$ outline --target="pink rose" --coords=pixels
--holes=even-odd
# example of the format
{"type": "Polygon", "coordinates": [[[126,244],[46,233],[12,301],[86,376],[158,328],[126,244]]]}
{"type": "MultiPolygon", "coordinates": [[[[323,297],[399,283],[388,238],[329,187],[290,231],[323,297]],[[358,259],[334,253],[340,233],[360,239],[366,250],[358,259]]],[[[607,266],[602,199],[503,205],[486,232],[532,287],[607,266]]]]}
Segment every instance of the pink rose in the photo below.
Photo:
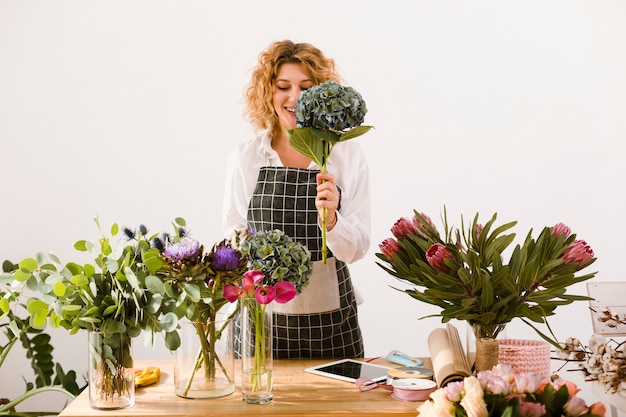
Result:
{"type": "Polygon", "coordinates": [[[392,254],[396,254],[400,251],[400,247],[397,241],[392,238],[388,238],[378,245],[381,251],[387,258],[390,262],[393,258],[392,254]]]}
{"type": "Polygon", "coordinates": [[[419,231],[412,221],[407,218],[403,217],[403,218],[398,219],[391,229],[392,234],[397,238],[405,237],[408,235],[414,235],[419,234],[419,231]]]}
{"type": "Polygon", "coordinates": [[[589,407],[589,412],[595,416],[602,417],[604,417],[606,413],[606,409],[605,405],[601,402],[597,402],[593,404],[589,407]]]}
{"type": "Polygon", "coordinates": [[[587,413],[589,409],[586,405],[585,401],[579,397],[575,396],[570,398],[570,400],[565,404],[564,409],[568,416],[580,416],[587,413]]]}
{"type": "Polygon", "coordinates": [[[594,257],[594,253],[590,246],[583,240],[574,240],[565,250],[561,257],[562,260],[567,263],[577,263],[580,268],[594,257]]]}
{"type": "Polygon", "coordinates": [[[558,223],[552,228],[551,233],[554,236],[565,235],[565,238],[568,238],[571,234],[571,229],[566,225],[562,223],[558,223]]]}
{"type": "Polygon", "coordinates": [[[519,415],[521,417],[540,417],[544,416],[546,412],[545,405],[537,403],[520,400],[520,404],[519,415]]]}
{"type": "Polygon", "coordinates": [[[515,376],[515,381],[517,388],[518,392],[523,393],[531,393],[537,391],[541,385],[544,380],[544,378],[540,375],[532,373],[523,373],[515,376]]]}
{"type": "Polygon", "coordinates": [[[447,399],[452,402],[456,402],[460,401],[461,397],[464,387],[462,381],[454,381],[449,383],[442,389],[445,391],[447,399]]]}
{"type": "Polygon", "coordinates": [[[440,243],[436,243],[429,248],[426,254],[427,261],[432,267],[438,271],[443,272],[448,272],[449,268],[444,261],[446,259],[454,259],[453,254],[444,245],[440,243]]]}

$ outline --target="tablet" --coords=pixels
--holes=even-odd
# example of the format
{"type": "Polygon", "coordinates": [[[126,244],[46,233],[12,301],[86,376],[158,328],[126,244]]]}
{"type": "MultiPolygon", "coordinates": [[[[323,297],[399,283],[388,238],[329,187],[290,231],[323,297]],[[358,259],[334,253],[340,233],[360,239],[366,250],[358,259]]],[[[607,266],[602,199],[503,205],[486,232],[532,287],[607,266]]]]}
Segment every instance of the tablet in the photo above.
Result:
{"type": "Polygon", "coordinates": [[[337,379],[350,382],[355,382],[358,378],[363,377],[368,378],[376,382],[380,382],[386,380],[388,370],[392,368],[379,365],[351,359],[344,359],[306,368],[305,371],[314,374],[337,379]]]}

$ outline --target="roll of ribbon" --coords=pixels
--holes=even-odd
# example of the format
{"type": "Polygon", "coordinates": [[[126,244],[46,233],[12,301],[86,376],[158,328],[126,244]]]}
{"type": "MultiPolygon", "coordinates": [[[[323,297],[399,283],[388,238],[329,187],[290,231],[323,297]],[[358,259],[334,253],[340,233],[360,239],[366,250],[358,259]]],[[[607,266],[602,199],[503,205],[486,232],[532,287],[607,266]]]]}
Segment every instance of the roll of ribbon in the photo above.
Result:
{"type": "Polygon", "coordinates": [[[387,373],[387,383],[390,384],[395,379],[433,379],[433,371],[430,369],[422,367],[401,367],[390,369],[387,373]]]}
{"type": "Polygon", "coordinates": [[[387,390],[392,391],[392,398],[404,401],[426,401],[431,393],[436,389],[436,383],[433,381],[425,379],[395,379],[389,384],[386,383],[382,384],[377,383],[368,378],[362,378],[364,377],[356,379],[356,385],[360,391],[367,391],[379,387],[387,390]]]}
{"type": "Polygon", "coordinates": [[[392,382],[393,391],[392,396],[394,399],[406,401],[426,401],[431,393],[436,389],[436,384],[434,381],[422,379],[397,379],[392,382]]]}

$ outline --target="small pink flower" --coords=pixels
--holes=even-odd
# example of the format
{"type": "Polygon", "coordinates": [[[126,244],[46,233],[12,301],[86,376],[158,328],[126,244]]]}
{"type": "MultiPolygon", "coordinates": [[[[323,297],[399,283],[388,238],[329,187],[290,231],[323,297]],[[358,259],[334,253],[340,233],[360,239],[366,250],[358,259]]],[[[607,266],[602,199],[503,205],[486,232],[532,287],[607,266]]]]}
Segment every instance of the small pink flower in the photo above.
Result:
{"type": "Polygon", "coordinates": [[[275,300],[279,303],[286,303],[291,300],[296,296],[296,288],[291,282],[287,281],[279,281],[274,285],[275,293],[275,300]]]}
{"type": "Polygon", "coordinates": [[[486,387],[487,391],[488,391],[494,394],[506,394],[510,393],[511,389],[511,384],[507,378],[501,376],[497,376],[489,380],[486,387]]]}
{"type": "Polygon", "coordinates": [[[520,399],[519,417],[543,417],[546,413],[545,405],[538,403],[524,401],[520,399]]]}
{"type": "Polygon", "coordinates": [[[397,254],[400,250],[400,247],[397,241],[392,238],[386,238],[379,246],[380,250],[387,258],[390,262],[393,258],[393,254],[397,254]]]}
{"type": "Polygon", "coordinates": [[[568,238],[571,234],[571,229],[566,225],[562,223],[557,223],[552,229],[551,234],[554,236],[565,235],[565,238],[568,238]]]}
{"type": "Polygon", "coordinates": [[[584,400],[579,397],[575,396],[570,398],[570,400],[565,404],[564,409],[568,416],[580,416],[587,413],[589,410],[584,400]]]}
{"type": "Polygon", "coordinates": [[[604,417],[606,413],[606,409],[605,405],[601,402],[597,402],[592,404],[589,408],[589,412],[595,416],[602,417],[604,417]]]}
{"type": "Polygon", "coordinates": [[[449,272],[449,267],[445,263],[445,259],[454,259],[453,254],[444,245],[440,243],[436,243],[431,246],[428,250],[426,254],[426,258],[428,263],[435,269],[440,272],[449,272]]]}
{"type": "Polygon", "coordinates": [[[412,235],[419,234],[417,227],[407,218],[403,217],[403,218],[398,219],[391,229],[392,234],[397,238],[405,237],[408,235],[412,235]]]}
{"type": "Polygon", "coordinates": [[[259,304],[268,304],[274,300],[276,295],[276,289],[272,286],[263,285],[265,286],[260,286],[255,290],[254,295],[259,304]]]}
{"type": "Polygon", "coordinates": [[[263,273],[257,270],[250,270],[243,274],[242,282],[243,292],[242,296],[248,297],[253,295],[255,290],[256,285],[260,283],[265,277],[263,273]]]}
{"type": "Polygon", "coordinates": [[[242,288],[241,287],[237,285],[228,284],[224,286],[223,291],[223,296],[226,300],[230,302],[234,302],[240,297],[243,292],[242,288]]]}
{"type": "Polygon", "coordinates": [[[476,224],[475,227],[475,233],[477,241],[479,239],[481,234],[482,234],[483,229],[483,225],[481,224],[476,224]]]}
{"type": "MultiPolygon", "coordinates": [[[[416,228],[416,231],[419,236],[426,238],[427,228],[422,221],[416,214],[413,219],[413,223],[416,228]]],[[[435,232],[438,236],[438,232],[434,224],[430,218],[430,217],[423,213],[419,213],[427,223],[435,232]]]]}
{"type": "Polygon", "coordinates": [[[568,395],[570,399],[574,397],[580,390],[580,388],[578,388],[576,384],[571,381],[567,380],[564,380],[559,386],[565,385],[566,386],[568,391],[568,395]]]}
{"type": "Polygon", "coordinates": [[[463,390],[464,384],[463,386],[463,381],[453,381],[445,385],[444,389],[446,396],[449,401],[456,402],[460,401],[463,390]]]}
{"type": "Polygon", "coordinates": [[[583,240],[574,240],[565,250],[561,258],[564,262],[569,263],[577,263],[580,268],[594,257],[594,253],[590,246],[583,240]]]}
{"type": "Polygon", "coordinates": [[[521,393],[531,393],[537,391],[541,385],[544,379],[541,375],[532,373],[524,373],[515,375],[515,384],[517,387],[517,391],[521,393]]]}

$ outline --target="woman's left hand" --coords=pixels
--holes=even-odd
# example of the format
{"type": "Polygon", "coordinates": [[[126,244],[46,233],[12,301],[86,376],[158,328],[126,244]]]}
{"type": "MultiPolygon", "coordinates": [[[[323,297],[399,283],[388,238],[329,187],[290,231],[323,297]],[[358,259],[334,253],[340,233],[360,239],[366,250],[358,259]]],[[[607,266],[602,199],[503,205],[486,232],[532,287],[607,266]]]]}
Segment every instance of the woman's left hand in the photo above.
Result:
{"type": "Polygon", "coordinates": [[[334,176],[327,172],[317,174],[317,194],[315,202],[318,211],[321,225],[322,214],[324,207],[326,210],[326,227],[328,231],[331,231],[334,227],[337,221],[337,216],[336,211],[338,207],[340,195],[334,180],[334,176]]]}

